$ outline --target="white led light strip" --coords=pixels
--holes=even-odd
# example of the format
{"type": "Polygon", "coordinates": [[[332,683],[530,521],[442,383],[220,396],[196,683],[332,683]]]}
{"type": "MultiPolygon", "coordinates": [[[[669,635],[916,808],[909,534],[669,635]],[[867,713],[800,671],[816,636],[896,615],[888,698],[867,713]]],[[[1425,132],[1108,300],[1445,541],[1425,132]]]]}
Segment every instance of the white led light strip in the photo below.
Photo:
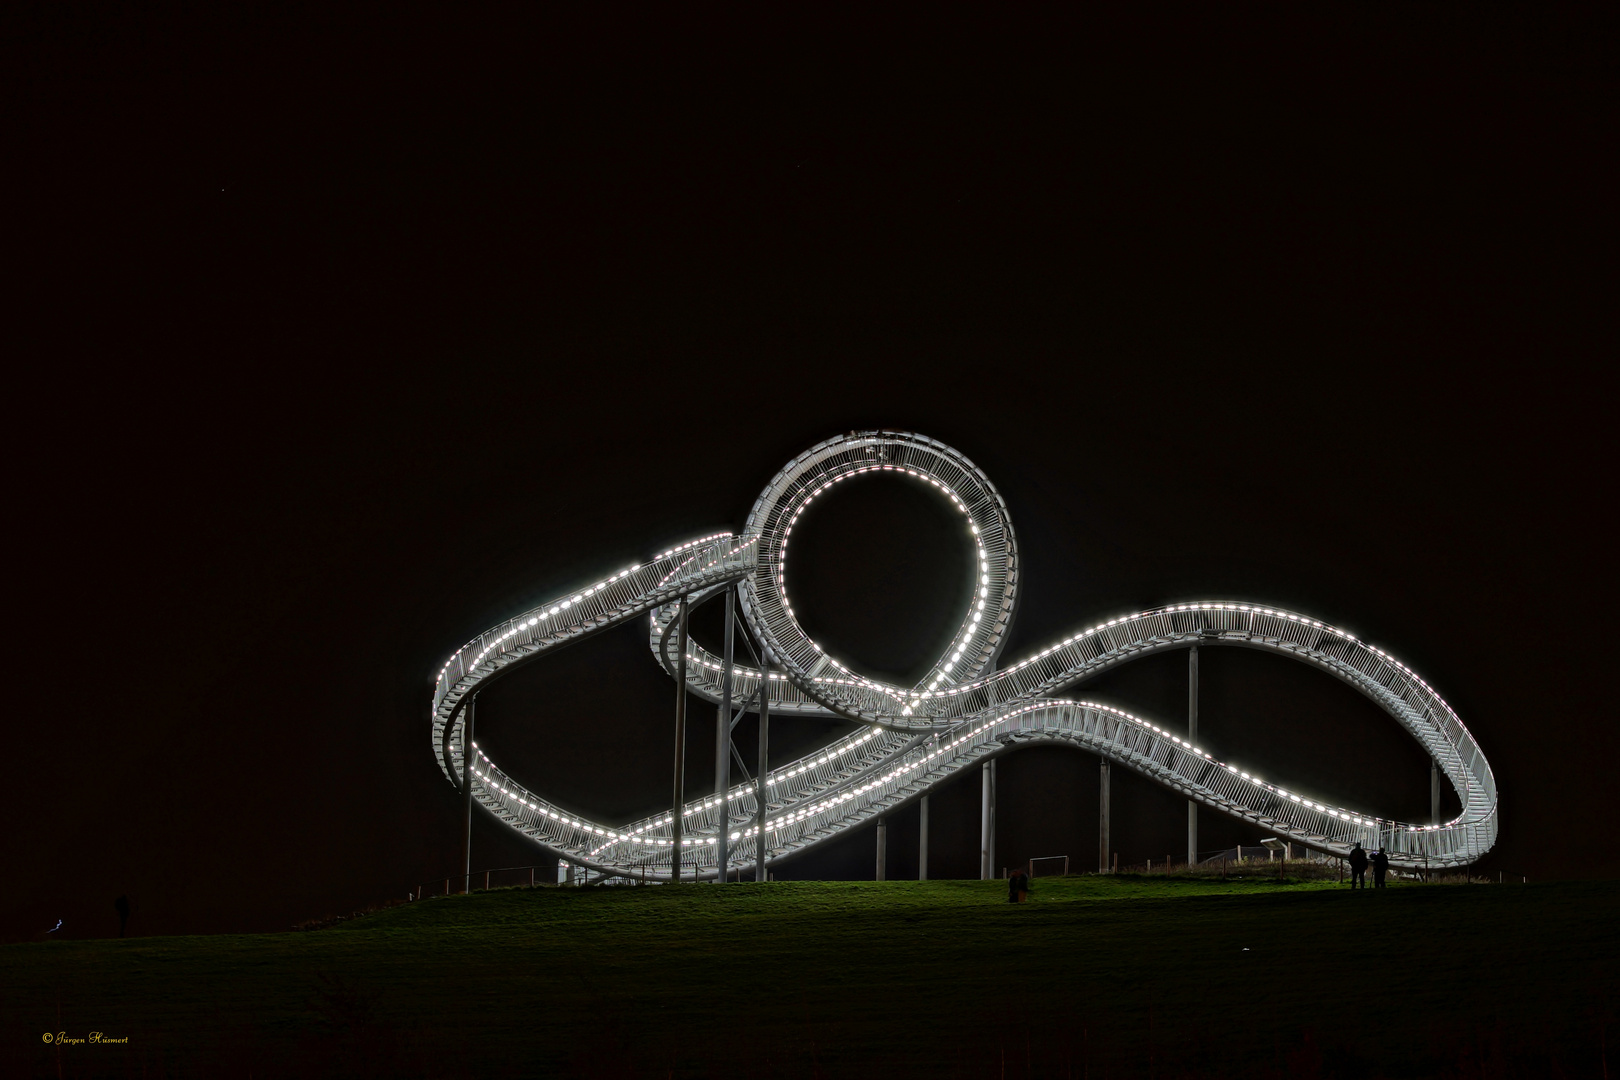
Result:
{"type": "MultiPolygon", "coordinates": [[[[1165,605],[1096,622],[998,671],[993,670],[1012,614],[1018,576],[1016,550],[1005,506],[988,479],[962,455],[941,443],[909,433],[865,432],[826,441],[793,459],[760,495],[741,534],[719,533],[692,540],[533,609],[463,645],[436,676],[433,706],[433,746],[448,777],[460,782],[462,707],[486,681],[579,637],[647,615],[652,651],[672,673],[677,660],[671,627],[680,597],[738,583],[743,614],[774,667],[764,689],[774,715],[835,715],[861,723],[857,731],[770,773],[765,785],[769,858],[775,860],[830,839],[920,795],[991,754],[1038,742],[1062,743],[1098,753],[1195,801],[1316,850],[1341,854],[1356,842],[1386,846],[1397,866],[1457,866],[1473,862],[1494,844],[1498,822],[1495,778],[1468,730],[1434,689],[1401,661],[1343,629],[1282,608],[1232,600],[1165,605]],[[1157,724],[1102,703],[1051,696],[1130,659],[1192,644],[1235,645],[1279,653],[1321,668],[1361,690],[1409,731],[1437,763],[1462,800],[1460,815],[1442,825],[1403,824],[1267,782],[1238,765],[1219,762],[1157,724]],[[831,657],[799,627],[786,592],[786,553],[794,526],[810,502],[853,476],[886,472],[930,485],[962,514],[978,560],[975,594],[951,643],[925,677],[911,689],[871,680],[831,657]]],[[[592,821],[530,793],[475,748],[473,796],[497,818],[549,850],[606,874],[667,879],[672,858],[672,811],[618,827],[592,821]]],[[[719,829],[737,841],[753,835],[757,791],[746,783],[683,806],[683,865],[713,878],[719,829]]],[[[722,659],[689,639],[687,673],[691,692],[717,702],[722,692],[722,659]]],[[[744,702],[761,687],[760,670],[737,664],[733,672],[734,701],[744,702]]],[[[737,844],[731,866],[751,865],[753,844],[737,844]]]]}

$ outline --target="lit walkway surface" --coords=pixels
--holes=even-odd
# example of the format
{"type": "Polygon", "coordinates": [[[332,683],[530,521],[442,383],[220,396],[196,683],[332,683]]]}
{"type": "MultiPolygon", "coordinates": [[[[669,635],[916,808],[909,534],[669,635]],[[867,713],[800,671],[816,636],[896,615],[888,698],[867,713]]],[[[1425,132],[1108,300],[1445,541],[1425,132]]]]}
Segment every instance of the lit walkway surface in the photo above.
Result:
{"type": "Polygon", "coordinates": [[[1252,602],[1197,601],[1126,613],[1087,624],[1030,655],[997,665],[1021,581],[1015,542],[1006,506],[988,478],[960,452],[922,435],[888,431],[856,433],[822,442],[789,462],[758,497],[740,534],[721,533],[687,541],[513,617],[456,650],[438,675],[433,695],[432,746],[448,778],[459,786],[470,750],[472,797],[500,821],[554,854],[603,873],[667,881],[678,842],[682,877],[716,878],[722,846],[728,848],[727,873],[749,876],[757,858],[760,786],[749,780],[680,807],[641,821],[609,824],[568,813],[527,788],[464,737],[467,706],[488,682],[579,638],[642,618],[656,659],[676,678],[683,668],[691,693],[718,703],[726,697],[724,660],[676,632],[682,597],[690,608],[735,589],[742,617],[763,652],[764,667],[734,664],[730,698],[735,707],[777,715],[839,716],[862,725],[859,730],[764,776],[766,864],[871,822],[993,755],[1032,744],[1065,743],[1142,774],[1194,802],[1316,851],[1345,855],[1355,843],[1388,848],[1393,866],[1459,866],[1475,862],[1496,840],[1499,802],[1492,770],[1465,725],[1425,679],[1383,649],[1313,616],[1252,602]],[[1320,668],[1365,693],[1420,743],[1460,797],[1461,813],[1449,823],[1422,825],[1387,820],[1364,808],[1330,805],[1208,754],[1146,718],[1075,696],[1081,683],[1106,670],[1157,651],[1214,645],[1239,646],[1277,653],[1320,668]],[[848,478],[874,471],[898,472],[931,486],[960,513],[978,560],[977,590],[949,646],[915,687],[890,685],[864,678],[825,654],[794,617],[789,556],[794,526],[807,505],[848,478]]]}

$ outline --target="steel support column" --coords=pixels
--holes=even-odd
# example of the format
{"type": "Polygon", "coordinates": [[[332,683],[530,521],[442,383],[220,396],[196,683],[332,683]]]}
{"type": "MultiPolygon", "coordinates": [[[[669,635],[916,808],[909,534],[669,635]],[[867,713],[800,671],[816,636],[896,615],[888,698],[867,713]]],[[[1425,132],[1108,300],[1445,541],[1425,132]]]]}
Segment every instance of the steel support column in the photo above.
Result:
{"type": "Polygon", "coordinates": [[[464,893],[471,893],[471,850],[473,803],[472,788],[472,762],[475,751],[473,739],[476,695],[466,705],[462,734],[464,766],[463,773],[463,788],[465,795],[464,867],[465,873],[464,893]]]}
{"type": "Polygon", "coordinates": [[[1100,763],[1099,778],[1100,786],[1099,809],[1099,873],[1108,873],[1110,866],[1110,846],[1111,768],[1108,759],[1102,759],[1100,763]]]}
{"type": "Polygon", "coordinates": [[[985,761],[982,772],[981,837],[981,880],[990,880],[993,876],[995,824],[995,759],[985,761]]]}
{"type": "Polygon", "coordinates": [[[1431,825],[1440,825],[1440,775],[1437,763],[1431,760],[1431,825]]]}
{"type": "Polygon", "coordinates": [[[676,720],[673,788],[673,808],[671,881],[677,883],[681,880],[682,848],[684,837],[683,819],[686,728],[686,655],[688,647],[688,598],[683,596],[680,601],[677,638],[678,647],[676,720]]]}
{"type": "MultiPolygon", "coordinates": [[[[1198,648],[1195,644],[1190,650],[1189,660],[1188,741],[1193,746],[1197,745],[1198,699],[1198,648]]],[[[1188,863],[1190,867],[1197,864],[1198,836],[1198,807],[1196,802],[1189,800],[1187,806],[1188,831],[1187,836],[1188,863]]]]}
{"type": "Polygon", "coordinates": [[[920,801],[919,858],[919,880],[928,880],[929,812],[929,798],[925,794],[920,801]]]}
{"type": "Polygon", "coordinates": [[[886,838],[887,824],[886,817],[880,816],[877,821],[876,836],[876,858],[875,881],[886,881],[886,838]]]}
{"type": "Polygon", "coordinates": [[[768,684],[770,672],[770,661],[766,656],[761,671],[762,687],[759,699],[758,763],[754,782],[756,798],[756,854],[755,881],[762,882],[767,880],[767,857],[766,827],[769,723],[769,701],[768,684]]]}
{"type": "Polygon", "coordinates": [[[996,758],[990,758],[990,838],[987,843],[990,848],[990,877],[995,879],[996,873],[996,758]]]}
{"type": "Polygon", "coordinates": [[[716,841],[717,869],[716,883],[725,883],[729,860],[730,807],[728,802],[731,737],[735,620],[735,587],[728,586],[726,590],[722,688],[722,697],[716,729],[715,758],[716,793],[718,827],[716,841]]]}

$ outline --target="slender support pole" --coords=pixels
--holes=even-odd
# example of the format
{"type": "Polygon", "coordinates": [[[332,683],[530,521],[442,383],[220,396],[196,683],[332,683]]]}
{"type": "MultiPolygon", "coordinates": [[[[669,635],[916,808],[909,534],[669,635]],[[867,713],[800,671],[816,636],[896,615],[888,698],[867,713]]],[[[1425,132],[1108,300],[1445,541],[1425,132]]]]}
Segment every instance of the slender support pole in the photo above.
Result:
{"type": "Polygon", "coordinates": [[[1099,826],[1099,873],[1107,873],[1109,869],[1110,847],[1111,769],[1109,761],[1105,758],[1100,761],[1099,779],[1100,783],[1099,826]]]}
{"type": "Polygon", "coordinates": [[[769,722],[769,685],[770,663],[768,657],[762,665],[762,678],[759,702],[758,762],[755,779],[756,809],[756,856],[755,879],[759,883],[768,880],[766,860],[767,851],[766,826],[769,722]]]}
{"type": "Polygon", "coordinates": [[[995,761],[991,759],[985,763],[982,769],[981,838],[981,880],[990,880],[993,876],[994,855],[995,761]]]}
{"type": "Polygon", "coordinates": [[[688,597],[682,596],[678,616],[677,696],[673,790],[673,805],[671,881],[678,884],[681,878],[682,849],[684,837],[683,821],[684,799],[684,780],[686,737],[686,655],[688,647],[688,597]]]}
{"type": "Polygon", "coordinates": [[[726,593],[722,693],[722,698],[716,730],[715,761],[717,817],[718,823],[716,843],[717,869],[716,883],[724,883],[729,862],[730,807],[728,802],[731,741],[730,737],[733,682],[735,620],[735,588],[728,587],[726,593]]]}
{"type": "Polygon", "coordinates": [[[879,816],[877,824],[875,880],[881,882],[886,880],[886,836],[887,826],[886,817],[879,816]]]}
{"type": "Polygon", "coordinates": [[[990,758],[990,877],[995,879],[996,853],[996,758],[990,758]]]}
{"type": "Polygon", "coordinates": [[[474,723],[476,704],[476,695],[466,706],[462,732],[462,745],[464,762],[463,785],[465,796],[464,868],[465,874],[464,893],[471,893],[471,852],[473,801],[471,782],[473,757],[476,752],[474,742],[474,723]]]}
{"type": "Polygon", "coordinates": [[[919,880],[928,880],[929,811],[929,798],[925,794],[920,801],[919,861],[919,880]]]}
{"type": "MultiPolygon", "coordinates": [[[[1198,649],[1195,644],[1190,650],[1189,667],[1188,742],[1197,746],[1198,697],[1198,649]]],[[[1190,867],[1197,864],[1198,838],[1198,822],[1197,803],[1190,800],[1187,805],[1188,821],[1188,863],[1190,867]]]]}
{"type": "Polygon", "coordinates": [[[1440,776],[1437,763],[1431,760],[1431,824],[1440,825],[1440,776]]]}

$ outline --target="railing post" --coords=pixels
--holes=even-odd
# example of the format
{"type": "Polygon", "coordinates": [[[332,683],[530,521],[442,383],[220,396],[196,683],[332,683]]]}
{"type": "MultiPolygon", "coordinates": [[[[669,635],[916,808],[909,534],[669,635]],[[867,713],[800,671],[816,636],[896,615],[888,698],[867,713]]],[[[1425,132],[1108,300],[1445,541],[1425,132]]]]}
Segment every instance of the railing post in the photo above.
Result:
{"type": "Polygon", "coordinates": [[[475,750],[473,741],[476,700],[475,694],[468,702],[464,715],[462,735],[464,765],[463,778],[463,787],[465,795],[464,870],[465,876],[464,893],[471,893],[470,854],[471,850],[473,805],[472,786],[472,761],[475,750]]]}
{"type": "Polygon", "coordinates": [[[756,806],[755,822],[756,826],[756,858],[755,879],[757,883],[767,881],[766,802],[767,797],[769,718],[769,684],[770,662],[766,654],[762,660],[759,706],[758,759],[755,782],[756,806]]]}
{"type": "MultiPolygon", "coordinates": [[[[1196,644],[1191,647],[1189,655],[1189,666],[1188,743],[1193,746],[1197,746],[1198,698],[1198,648],[1196,644]]],[[[1198,814],[1196,801],[1189,800],[1187,805],[1188,821],[1188,838],[1187,843],[1189,868],[1196,864],[1198,843],[1198,814]]]]}
{"type": "Polygon", "coordinates": [[[717,868],[716,884],[724,883],[729,862],[729,835],[730,819],[728,803],[733,683],[735,618],[735,586],[727,586],[725,604],[722,698],[716,731],[715,764],[718,831],[716,842],[717,868]]]}
{"type": "Polygon", "coordinates": [[[678,613],[678,631],[677,692],[674,766],[671,883],[680,883],[682,846],[684,838],[683,818],[686,717],[686,670],[688,598],[682,595],[678,613]]]}

